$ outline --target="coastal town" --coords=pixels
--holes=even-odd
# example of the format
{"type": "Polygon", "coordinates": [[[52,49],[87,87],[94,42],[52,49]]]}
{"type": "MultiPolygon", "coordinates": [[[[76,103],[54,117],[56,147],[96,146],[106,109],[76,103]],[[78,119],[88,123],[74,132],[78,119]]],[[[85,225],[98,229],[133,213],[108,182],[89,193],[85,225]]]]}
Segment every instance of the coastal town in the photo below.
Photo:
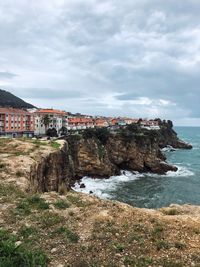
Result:
{"type": "Polygon", "coordinates": [[[157,120],[151,120],[134,118],[120,117],[91,116],[79,114],[72,114],[68,112],[50,108],[44,109],[20,109],[9,107],[0,107],[0,137],[38,137],[43,136],[47,134],[47,132],[53,132],[53,136],[60,136],[64,134],[62,133],[68,134],[83,130],[90,128],[101,128],[105,127],[112,130],[121,127],[132,124],[140,124],[141,127],[150,130],[160,130],[159,124],[157,120]]]}

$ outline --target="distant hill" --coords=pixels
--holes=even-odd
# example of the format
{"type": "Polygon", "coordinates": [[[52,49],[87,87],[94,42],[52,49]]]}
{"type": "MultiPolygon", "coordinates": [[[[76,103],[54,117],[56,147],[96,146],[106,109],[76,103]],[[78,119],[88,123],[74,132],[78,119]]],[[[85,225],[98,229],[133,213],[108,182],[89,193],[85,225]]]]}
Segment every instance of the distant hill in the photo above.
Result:
{"type": "Polygon", "coordinates": [[[33,105],[26,102],[21,99],[22,98],[17,97],[11,93],[4,90],[1,90],[0,88],[0,107],[5,107],[22,108],[36,108],[33,105]]]}

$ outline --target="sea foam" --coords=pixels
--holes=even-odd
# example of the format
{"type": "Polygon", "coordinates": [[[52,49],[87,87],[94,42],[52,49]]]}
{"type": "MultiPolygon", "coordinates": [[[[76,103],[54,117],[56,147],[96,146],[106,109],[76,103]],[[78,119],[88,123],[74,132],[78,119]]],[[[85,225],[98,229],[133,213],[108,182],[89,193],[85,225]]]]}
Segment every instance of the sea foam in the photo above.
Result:
{"type": "Polygon", "coordinates": [[[115,197],[116,190],[120,190],[120,184],[122,184],[139,179],[143,177],[165,177],[171,178],[192,176],[195,174],[194,173],[185,167],[181,166],[177,166],[178,170],[175,172],[170,171],[165,174],[166,175],[161,175],[149,173],[135,173],[127,171],[122,171],[120,176],[113,176],[109,178],[105,179],[96,179],[87,177],[83,177],[80,182],[76,182],[73,188],[75,191],[84,193],[88,194],[92,194],[100,198],[107,199],[111,199],[115,197]],[[85,188],[81,188],[81,184],[84,184],[85,188]]]}

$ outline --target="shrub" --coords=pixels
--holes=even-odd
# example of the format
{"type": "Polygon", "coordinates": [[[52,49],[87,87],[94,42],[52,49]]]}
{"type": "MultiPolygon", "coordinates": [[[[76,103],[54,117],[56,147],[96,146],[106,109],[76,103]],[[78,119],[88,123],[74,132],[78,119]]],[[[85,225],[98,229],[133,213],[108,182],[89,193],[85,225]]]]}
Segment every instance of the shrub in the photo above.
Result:
{"type": "Polygon", "coordinates": [[[22,226],[19,231],[18,234],[24,238],[28,238],[28,237],[36,234],[37,232],[37,230],[35,228],[26,226],[22,226]]]}
{"type": "Polygon", "coordinates": [[[42,217],[36,217],[37,220],[39,220],[39,222],[43,228],[48,228],[58,224],[62,222],[64,218],[55,213],[53,213],[48,211],[44,213],[42,217]]]}
{"type": "Polygon", "coordinates": [[[54,141],[53,142],[52,140],[51,145],[54,149],[59,149],[60,148],[60,144],[54,141]]]}
{"type": "Polygon", "coordinates": [[[123,252],[125,248],[125,246],[123,244],[119,243],[114,243],[114,247],[117,252],[123,252]]]}
{"type": "Polygon", "coordinates": [[[26,249],[23,245],[16,246],[16,237],[8,234],[7,232],[1,229],[0,232],[0,266],[5,267],[17,267],[22,266],[33,267],[38,266],[43,267],[47,266],[47,258],[45,254],[41,251],[34,251],[26,249]]]}
{"type": "Polygon", "coordinates": [[[156,242],[156,246],[157,250],[165,249],[169,249],[170,247],[170,246],[168,242],[163,240],[160,240],[156,242]]]}
{"type": "Polygon", "coordinates": [[[54,204],[54,206],[58,209],[65,209],[70,207],[70,204],[67,202],[63,200],[57,200],[54,204]]]}
{"type": "Polygon", "coordinates": [[[57,229],[56,233],[61,234],[62,234],[67,237],[68,240],[73,243],[77,243],[79,239],[79,238],[78,234],[69,229],[65,227],[61,227],[57,229]]]}
{"type": "Polygon", "coordinates": [[[95,129],[86,129],[83,133],[83,138],[87,139],[92,138],[96,138],[104,145],[106,144],[109,138],[110,134],[108,129],[106,128],[97,128],[95,129]]]}

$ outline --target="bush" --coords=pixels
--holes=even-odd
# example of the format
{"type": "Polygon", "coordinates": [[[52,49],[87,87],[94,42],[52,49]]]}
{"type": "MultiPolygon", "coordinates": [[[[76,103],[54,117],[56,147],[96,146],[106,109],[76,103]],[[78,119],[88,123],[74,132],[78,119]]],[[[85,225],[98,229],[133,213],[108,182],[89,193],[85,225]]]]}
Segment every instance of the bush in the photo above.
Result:
{"type": "Polygon", "coordinates": [[[21,267],[19,266],[28,267],[33,267],[38,266],[43,267],[47,266],[47,258],[45,254],[43,252],[39,251],[34,251],[26,249],[23,245],[16,246],[16,237],[12,235],[10,235],[5,231],[1,229],[0,232],[0,266],[5,267],[21,267]]]}
{"type": "Polygon", "coordinates": [[[70,207],[70,204],[63,200],[57,200],[54,204],[54,206],[58,209],[65,209],[70,207]]]}
{"type": "Polygon", "coordinates": [[[73,243],[77,243],[79,239],[79,238],[78,234],[69,229],[65,227],[61,227],[57,229],[56,233],[61,234],[62,234],[67,237],[68,240],[73,243]]]}
{"type": "Polygon", "coordinates": [[[96,138],[104,145],[106,144],[109,138],[110,134],[108,129],[106,128],[97,128],[95,129],[86,129],[83,133],[83,138],[87,139],[92,138],[96,138]]]}
{"type": "Polygon", "coordinates": [[[46,131],[46,135],[50,137],[58,137],[58,134],[56,129],[54,127],[53,129],[49,129],[46,131]]]}

